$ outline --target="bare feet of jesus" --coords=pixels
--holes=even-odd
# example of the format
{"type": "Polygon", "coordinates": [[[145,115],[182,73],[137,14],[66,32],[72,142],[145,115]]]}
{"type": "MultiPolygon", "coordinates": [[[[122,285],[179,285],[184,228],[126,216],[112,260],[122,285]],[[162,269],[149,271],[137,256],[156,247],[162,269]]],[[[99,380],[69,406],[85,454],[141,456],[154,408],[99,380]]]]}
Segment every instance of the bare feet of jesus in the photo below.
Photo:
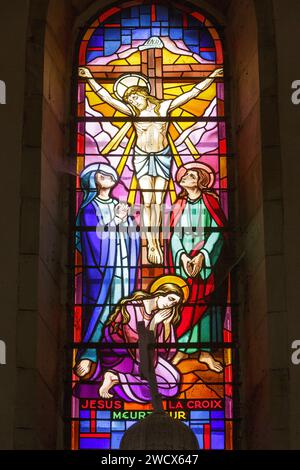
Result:
{"type": "Polygon", "coordinates": [[[157,246],[160,257],[160,263],[158,264],[163,264],[163,258],[164,260],[163,253],[159,240],[158,242],[157,240],[157,246]]]}
{"type": "Polygon", "coordinates": [[[118,376],[112,372],[107,371],[104,375],[104,379],[102,384],[99,390],[99,393],[100,397],[105,398],[111,398],[114,396],[113,395],[109,393],[110,388],[119,382],[118,376]]]}
{"type": "Polygon", "coordinates": [[[147,258],[148,256],[148,261],[153,264],[161,264],[162,262],[161,256],[158,247],[155,245],[157,244],[149,244],[148,247],[148,253],[147,258]]]}
{"type": "Polygon", "coordinates": [[[199,362],[205,363],[208,367],[209,369],[219,373],[223,371],[223,366],[220,362],[215,360],[213,356],[208,352],[206,352],[202,351],[199,356],[199,362]]]}
{"type": "Polygon", "coordinates": [[[91,369],[92,363],[93,362],[87,359],[82,359],[77,365],[75,369],[75,372],[78,377],[83,377],[89,373],[91,369]]]}

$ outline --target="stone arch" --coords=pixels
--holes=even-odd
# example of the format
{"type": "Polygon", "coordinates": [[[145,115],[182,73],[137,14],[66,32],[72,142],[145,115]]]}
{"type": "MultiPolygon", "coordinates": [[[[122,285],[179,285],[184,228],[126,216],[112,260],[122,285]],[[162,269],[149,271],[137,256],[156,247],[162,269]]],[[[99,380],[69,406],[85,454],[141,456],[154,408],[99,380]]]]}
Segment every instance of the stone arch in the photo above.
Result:
{"type": "MultiPolygon", "coordinates": [[[[64,422],[65,408],[62,400],[65,378],[69,376],[66,366],[64,347],[67,341],[67,286],[68,242],[70,223],[68,216],[69,201],[67,192],[69,177],[74,171],[68,158],[69,146],[69,119],[72,64],[70,52],[79,27],[99,6],[99,2],[83,1],[31,0],[28,17],[21,179],[21,210],[19,252],[19,326],[32,343],[30,348],[25,340],[18,342],[16,388],[26,390],[22,396],[16,395],[16,430],[14,444],[15,448],[62,448],[68,445],[64,422]]],[[[242,423],[240,435],[241,448],[275,448],[279,438],[285,443],[288,438],[283,431],[279,433],[274,431],[274,419],[279,424],[279,415],[271,417],[271,391],[280,386],[282,375],[272,372],[272,347],[269,338],[280,319],[269,318],[267,312],[278,312],[278,303],[282,298],[275,289],[273,271],[281,260],[277,252],[279,240],[272,240],[272,214],[281,217],[281,161],[278,122],[276,56],[272,1],[242,0],[235,9],[227,0],[193,1],[218,19],[224,27],[231,75],[229,86],[232,106],[232,148],[236,150],[237,170],[237,186],[236,199],[239,215],[239,229],[237,237],[237,254],[245,253],[239,273],[241,364],[241,409],[242,423]]],[[[286,425],[287,414],[282,417],[282,430],[286,425]]]]}

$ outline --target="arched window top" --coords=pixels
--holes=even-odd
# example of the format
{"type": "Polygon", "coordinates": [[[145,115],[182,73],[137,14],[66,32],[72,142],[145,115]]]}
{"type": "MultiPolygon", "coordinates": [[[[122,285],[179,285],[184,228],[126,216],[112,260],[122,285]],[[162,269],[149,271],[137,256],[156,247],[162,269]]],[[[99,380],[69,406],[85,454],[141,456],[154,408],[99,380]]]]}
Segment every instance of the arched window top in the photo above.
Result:
{"type": "MultiPolygon", "coordinates": [[[[222,44],[217,30],[209,19],[195,7],[174,3],[168,5],[149,2],[134,1],[119,4],[100,14],[85,31],[81,43],[79,57],[79,65],[98,65],[105,63],[103,58],[116,54],[116,59],[125,55],[124,51],[128,50],[130,45],[137,48],[151,38],[164,38],[171,48],[178,43],[180,50],[183,46],[185,51],[193,54],[196,61],[201,64],[223,64],[222,44]]],[[[193,60],[182,63],[192,64],[193,60]]],[[[175,62],[169,61],[170,65],[175,62]]]]}

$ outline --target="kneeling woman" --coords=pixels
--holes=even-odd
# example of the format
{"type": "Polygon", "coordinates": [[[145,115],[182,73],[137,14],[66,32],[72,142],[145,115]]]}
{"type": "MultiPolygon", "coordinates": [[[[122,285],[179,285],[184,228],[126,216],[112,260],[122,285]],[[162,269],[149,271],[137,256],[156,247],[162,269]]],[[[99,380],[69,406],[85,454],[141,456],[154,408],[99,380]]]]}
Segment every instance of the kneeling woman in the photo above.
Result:
{"type": "Polygon", "coordinates": [[[100,387],[99,394],[102,398],[112,398],[111,390],[113,386],[115,394],[127,401],[132,401],[140,403],[146,403],[151,401],[151,394],[148,382],[141,378],[139,368],[140,364],[139,349],[125,348],[120,343],[138,343],[137,323],[143,321],[146,327],[154,332],[156,342],[162,345],[154,351],[154,366],[159,393],[166,398],[177,396],[179,389],[180,375],[177,369],[172,365],[171,361],[176,354],[176,350],[172,344],[176,341],[175,328],[180,319],[181,305],[187,301],[189,294],[189,290],[185,281],[177,276],[164,276],[155,280],[151,286],[149,292],[139,291],[134,293],[131,297],[121,300],[111,316],[105,329],[103,342],[114,344],[111,356],[102,356],[102,366],[104,371],[103,382],[100,387]]]}

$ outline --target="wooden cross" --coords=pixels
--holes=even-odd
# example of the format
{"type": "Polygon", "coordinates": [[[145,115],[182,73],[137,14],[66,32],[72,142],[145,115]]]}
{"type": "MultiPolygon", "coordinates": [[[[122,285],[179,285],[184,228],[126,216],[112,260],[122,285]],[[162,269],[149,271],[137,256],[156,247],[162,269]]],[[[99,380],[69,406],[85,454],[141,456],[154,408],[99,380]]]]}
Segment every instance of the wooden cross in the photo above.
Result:
{"type": "Polygon", "coordinates": [[[122,75],[132,73],[136,74],[141,73],[145,75],[150,80],[151,88],[151,94],[159,99],[163,99],[163,79],[170,82],[174,81],[177,82],[181,79],[187,79],[189,83],[193,82],[198,83],[200,78],[205,78],[213,71],[220,66],[216,64],[163,64],[163,44],[159,37],[151,37],[143,45],[139,47],[140,63],[135,65],[116,65],[112,64],[102,65],[89,65],[89,69],[96,79],[112,79],[113,82],[122,75]]]}

